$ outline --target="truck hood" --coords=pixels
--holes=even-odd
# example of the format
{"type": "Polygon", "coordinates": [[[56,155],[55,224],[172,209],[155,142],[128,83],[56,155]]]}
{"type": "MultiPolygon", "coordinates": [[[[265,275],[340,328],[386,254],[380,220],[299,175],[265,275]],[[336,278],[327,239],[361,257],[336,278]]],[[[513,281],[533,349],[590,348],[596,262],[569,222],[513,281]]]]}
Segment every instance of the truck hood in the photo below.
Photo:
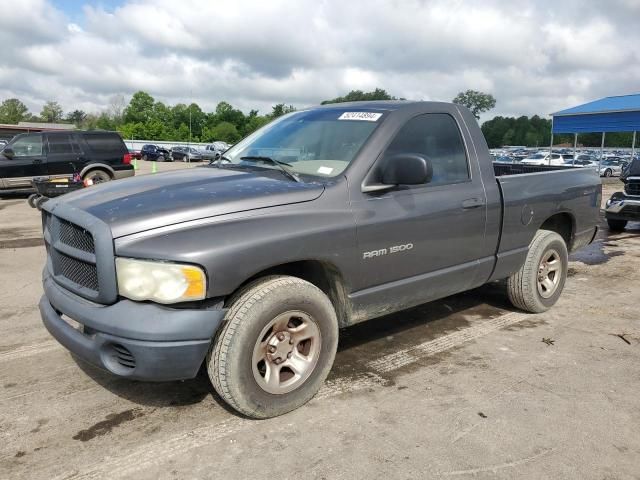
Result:
{"type": "Polygon", "coordinates": [[[107,223],[110,227],[114,238],[120,237],[147,230],[188,221],[281,205],[311,201],[319,197],[324,191],[324,185],[313,183],[297,183],[284,178],[277,178],[278,172],[260,172],[198,167],[190,169],[120,180],[91,187],[60,197],[60,201],[87,212],[107,223]]]}

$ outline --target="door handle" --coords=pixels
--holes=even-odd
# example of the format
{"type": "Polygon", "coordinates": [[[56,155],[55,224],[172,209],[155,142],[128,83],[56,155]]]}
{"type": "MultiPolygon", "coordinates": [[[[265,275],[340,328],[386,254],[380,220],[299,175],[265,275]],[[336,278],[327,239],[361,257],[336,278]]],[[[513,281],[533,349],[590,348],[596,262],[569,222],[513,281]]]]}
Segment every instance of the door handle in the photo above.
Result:
{"type": "Polygon", "coordinates": [[[42,159],[36,159],[38,158],[34,159],[32,163],[35,164],[42,164],[42,159]]]}
{"type": "Polygon", "coordinates": [[[481,207],[485,205],[486,203],[483,199],[479,198],[470,198],[472,199],[467,199],[462,202],[462,208],[465,209],[471,209],[481,207]]]}

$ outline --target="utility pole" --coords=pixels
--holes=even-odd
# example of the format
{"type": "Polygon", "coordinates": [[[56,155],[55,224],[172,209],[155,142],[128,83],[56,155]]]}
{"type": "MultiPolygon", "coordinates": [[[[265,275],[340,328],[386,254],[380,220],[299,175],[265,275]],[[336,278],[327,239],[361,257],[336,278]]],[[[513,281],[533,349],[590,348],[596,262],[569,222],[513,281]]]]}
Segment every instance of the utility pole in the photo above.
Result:
{"type": "MultiPolygon", "coordinates": [[[[192,137],[192,116],[191,107],[193,103],[193,93],[191,88],[190,93],[190,103],[188,109],[189,107],[189,135],[188,144],[190,150],[191,139],[192,137]]],[[[189,156],[189,164],[190,162],[190,154],[189,156]]]]}

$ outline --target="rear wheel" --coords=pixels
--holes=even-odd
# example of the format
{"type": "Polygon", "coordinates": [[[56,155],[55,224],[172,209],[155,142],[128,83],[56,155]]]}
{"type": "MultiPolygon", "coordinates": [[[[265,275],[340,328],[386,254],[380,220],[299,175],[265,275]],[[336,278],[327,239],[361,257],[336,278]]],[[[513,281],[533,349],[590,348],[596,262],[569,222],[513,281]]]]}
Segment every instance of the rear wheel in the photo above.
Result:
{"type": "Polygon", "coordinates": [[[616,231],[616,232],[624,230],[627,224],[627,220],[611,219],[607,219],[608,226],[610,231],[616,231]]]}
{"type": "Polygon", "coordinates": [[[183,156],[182,161],[186,163],[187,161],[188,163],[188,156],[183,156]]]}
{"type": "Polygon", "coordinates": [[[143,154],[141,158],[141,160],[146,161],[148,160],[148,156],[145,154],[143,154]]]}
{"type": "Polygon", "coordinates": [[[208,373],[216,391],[232,408],[249,417],[256,418],[269,418],[284,414],[301,406],[313,398],[325,380],[334,361],[338,339],[338,326],[335,311],[330,301],[322,291],[312,284],[296,277],[282,276],[270,276],[253,282],[238,293],[232,301],[223,326],[214,342],[207,358],[208,373]]]}
{"type": "Polygon", "coordinates": [[[95,184],[102,183],[112,180],[111,176],[107,172],[103,170],[96,169],[88,171],[83,177],[83,180],[91,180],[95,184]]]}
{"type": "Polygon", "coordinates": [[[611,177],[612,175],[612,170],[610,169],[606,169],[604,173],[604,176],[607,177],[611,177]]]}
{"type": "Polygon", "coordinates": [[[533,313],[539,313],[547,310],[556,303],[562,292],[566,279],[568,268],[568,254],[566,244],[563,238],[555,232],[546,230],[539,230],[532,241],[525,261],[522,267],[507,280],[508,295],[511,302],[515,307],[533,313]]]}

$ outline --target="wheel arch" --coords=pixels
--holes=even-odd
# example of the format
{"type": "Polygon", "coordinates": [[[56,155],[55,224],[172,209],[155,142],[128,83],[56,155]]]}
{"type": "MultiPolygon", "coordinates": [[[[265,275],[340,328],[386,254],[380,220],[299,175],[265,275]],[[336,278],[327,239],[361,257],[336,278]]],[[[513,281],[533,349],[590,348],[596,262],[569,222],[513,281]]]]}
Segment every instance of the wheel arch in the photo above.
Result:
{"type": "MultiPolygon", "coordinates": [[[[315,259],[309,259],[290,262],[269,267],[258,272],[245,280],[235,291],[237,291],[249,283],[260,278],[272,275],[286,275],[296,277],[309,282],[317,287],[327,295],[335,309],[340,328],[348,325],[348,320],[350,316],[350,308],[348,300],[347,291],[343,275],[337,267],[329,262],[315,259]]],[[[227,299],[231,298],[234,295],[229,295],[227,299]]]]}
{"type": "Polygon", "coordinates": [[[80,172],[80,176],[83,177],[89,172],[93,170],[100,170],[104,171],[109,174],[109,176],[113,179],[115,175],[115,172],[112,167],[106,164],[102,163],[93,163],[85,166],[80,172]]]}
{"type": "Polygon", "coordinates": [[[554,214],[546,219],[537,230],[547,230],[556,232],[564,239],[568,250],[571,251],[571,247],[573,242],[576,225],[575,217],[570,212],[560,212],[554,214]]]}

